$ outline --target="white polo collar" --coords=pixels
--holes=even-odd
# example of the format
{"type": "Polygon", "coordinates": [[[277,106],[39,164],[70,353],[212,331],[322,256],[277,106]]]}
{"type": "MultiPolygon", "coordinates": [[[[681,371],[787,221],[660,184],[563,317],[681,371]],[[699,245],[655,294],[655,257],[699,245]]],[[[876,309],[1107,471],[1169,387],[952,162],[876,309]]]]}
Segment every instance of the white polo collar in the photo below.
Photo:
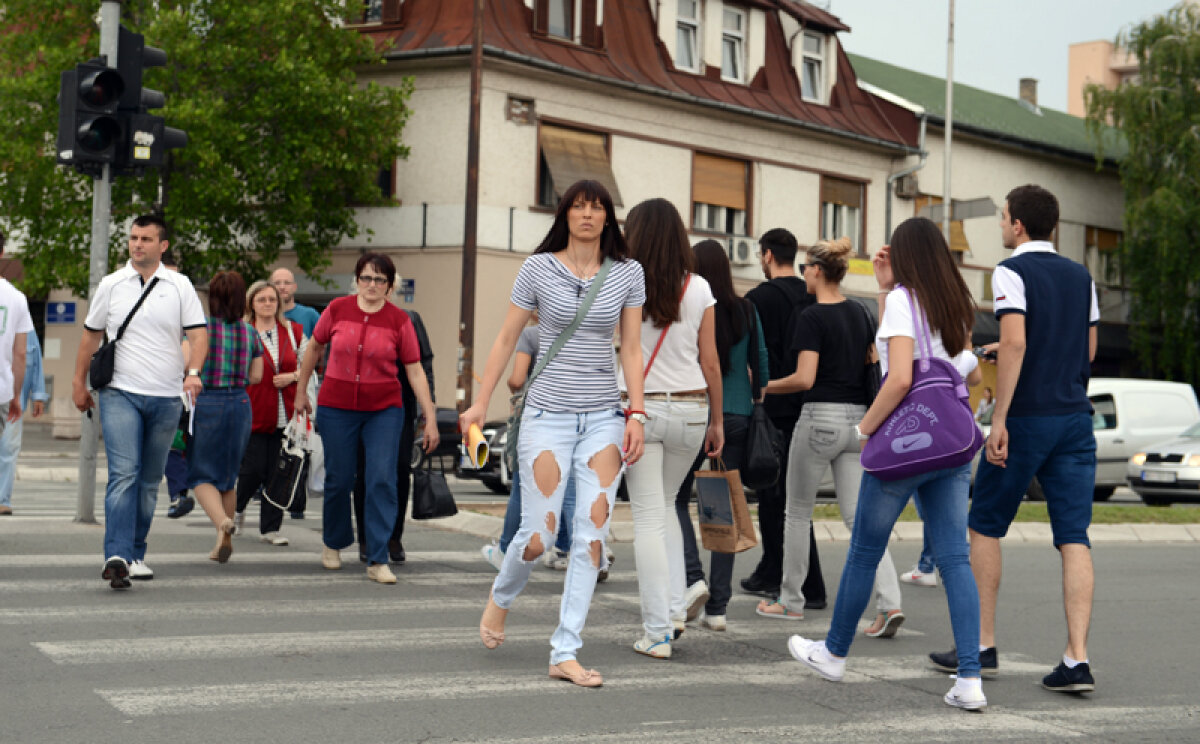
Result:
{"type": "Polygon", "coordinates": [[[1013,252],[1013,257],[1019,256],[1026,253],[1043,252],[1057,253],[1053,244],[1047,241],[1027,241],[1016,248],[1013,252]]]}

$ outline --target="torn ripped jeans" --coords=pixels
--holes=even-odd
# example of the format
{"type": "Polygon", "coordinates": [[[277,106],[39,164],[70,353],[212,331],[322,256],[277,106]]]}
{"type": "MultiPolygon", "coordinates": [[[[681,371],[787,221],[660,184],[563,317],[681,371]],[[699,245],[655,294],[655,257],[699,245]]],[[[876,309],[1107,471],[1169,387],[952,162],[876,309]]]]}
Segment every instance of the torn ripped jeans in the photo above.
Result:
{"type": "Polygon", "coordinates": [[[522,420],[518,448],[521,490],[521,524],[507,551],[492,588],[493,599],[497,606],[508,609],[525,586],[538,557],[555,542],[565,490],[571,474],[575,478],[576,500],[569,561],[564,582],[559,624],[551,639],[551,665],[576,658],[599,570],[608,566],[604,548],[621,474],[621,447],[625,424],[624,415],[618,408],[582,413],[558,413],[526,406],[522,420]]]}

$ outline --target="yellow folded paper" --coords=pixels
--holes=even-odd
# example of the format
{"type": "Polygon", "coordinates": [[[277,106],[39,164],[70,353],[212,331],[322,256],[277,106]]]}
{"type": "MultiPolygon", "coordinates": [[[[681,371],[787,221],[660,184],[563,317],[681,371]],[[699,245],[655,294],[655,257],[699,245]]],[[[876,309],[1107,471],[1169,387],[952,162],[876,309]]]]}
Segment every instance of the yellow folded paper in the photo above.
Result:
{"type": "Polygon", "coordinates": [[[473,424],[469,427],[467,434],[466,458],[469,466],[474,469],[481,469],[488,462],[488,444],[482,433],[477,425],[473,424]]]}

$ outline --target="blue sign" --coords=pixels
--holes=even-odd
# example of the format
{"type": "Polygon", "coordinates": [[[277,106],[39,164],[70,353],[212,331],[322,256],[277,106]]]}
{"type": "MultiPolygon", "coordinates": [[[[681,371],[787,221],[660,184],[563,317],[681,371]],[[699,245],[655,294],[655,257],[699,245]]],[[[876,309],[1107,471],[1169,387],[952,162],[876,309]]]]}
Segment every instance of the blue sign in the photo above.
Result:
{"type": "Polygon", "coordinates": [[[400,283],[400,294],[402,294],[405,303],[413,303],[415,296],[415,279],[402,279],[400,283]]]}
{"type": "Polygon", "coordinates": [[[74,324],[76,319],[76,302],[49,302],[46,306],[46,324],[74,324]]]}

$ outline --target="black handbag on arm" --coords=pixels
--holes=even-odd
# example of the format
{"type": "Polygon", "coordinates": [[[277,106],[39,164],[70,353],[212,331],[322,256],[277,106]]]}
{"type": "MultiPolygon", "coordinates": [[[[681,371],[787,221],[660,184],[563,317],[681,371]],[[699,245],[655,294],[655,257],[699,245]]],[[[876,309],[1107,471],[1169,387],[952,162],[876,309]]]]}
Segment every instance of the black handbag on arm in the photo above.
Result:
{"type": "MultiPolygon", "coordinates": [[[[745,459],[739,471],[743,485],[755,489],[770,487],[777,482],[781,474],[783,458],[782,436],[770,419],[762,401],[754,401],[747,434],[745,459]]],[[[751,308],[748,325],[750,337],[749,349],[752,373],[752,398],[764,388],[763,373],[759,360],[758,327],[756,312],[751,308]]]]}
{"type": "Polygon", "coordinates": [[[93,390],[101,390],[111,382],[115,368],[116,345],[124,333],[131,320],[160,279],[155,275],[146,288],[119,328],[115,338],[111,339],[100,347],[92,356],[89,366],[89,382],[93,390]]]}

